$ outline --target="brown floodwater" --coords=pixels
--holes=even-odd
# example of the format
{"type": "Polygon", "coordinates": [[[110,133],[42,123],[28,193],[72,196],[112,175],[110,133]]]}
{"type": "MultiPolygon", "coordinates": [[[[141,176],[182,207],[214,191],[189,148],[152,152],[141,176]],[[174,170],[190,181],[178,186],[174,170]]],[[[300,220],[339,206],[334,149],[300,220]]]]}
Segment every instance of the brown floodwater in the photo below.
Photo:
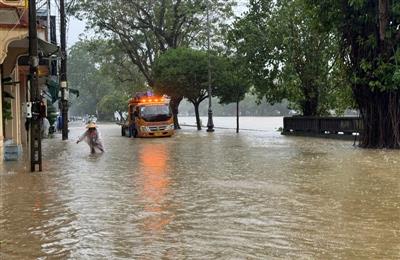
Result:
{"type": "Polygon", "coordinates": [[[120,129],[113,124],[99,125],[107,153],[90,155],[86,143],[74,144],[84,127],[71,127],[70,141],[61,141],[60,136],[43,142],[44,171],[40,173],[27,173],[21,163],[0,162],[1,199],[0,204],[0,259],[240,259],[262,259],[271,258],[308,259],[312,258],[323,259],[341,258],[350,259],[400,259],[400,151],[378,150],[365,150],[353,146],[353,142],[311,138],[283,137],[273,130],[257,131],[246,131],[236,134],[233,130],[219,129],[214,133],[198,132],[191,128],[185,128],[172,138],[148,139],[131,139],[120,136],[120,129]]]}

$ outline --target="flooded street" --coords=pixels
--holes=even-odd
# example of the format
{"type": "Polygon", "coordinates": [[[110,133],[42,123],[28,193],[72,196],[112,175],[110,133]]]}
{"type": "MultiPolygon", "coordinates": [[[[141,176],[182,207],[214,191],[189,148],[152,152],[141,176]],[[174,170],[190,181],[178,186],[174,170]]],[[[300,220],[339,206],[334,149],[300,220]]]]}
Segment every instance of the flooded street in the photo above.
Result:
{"type": "Polygon", "coordinates": [[[213,134],[187,127],[171,138],[145,139],[131,139],[120,136],[120,128],[113,124],[98,125],[103,137],[106,153],[93,155],[86,144],[74,142],[85,129],[81,126],[71,126],[70,141],[62,142],[59,135],[55,139],[43,141],[43,173],[25,173],[19,164],[1,162],[0,239],[0,259],[264,259],[269,258],[310,259],[353,258],[360,259],[400,259],[400,151],[364,150],[353,146],[353,142],[310,138],[285,137],[274,131],[276,121],[262,131],[243,131],[237,135],[233,130],[219,129],[213,134]]]}

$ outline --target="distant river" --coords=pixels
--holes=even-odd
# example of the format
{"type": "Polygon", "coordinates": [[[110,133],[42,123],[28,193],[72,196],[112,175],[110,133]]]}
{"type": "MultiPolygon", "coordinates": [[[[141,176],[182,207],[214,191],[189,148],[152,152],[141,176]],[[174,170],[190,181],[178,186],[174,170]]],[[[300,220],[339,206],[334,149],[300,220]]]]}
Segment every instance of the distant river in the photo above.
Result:
{"type": "MultiPolygon", "coordinates": [[[[252,130],[273,131],[277,131],[281,127],[283,127],[283,117],[239,117],[239,124],[240,124],[239,128],[243,130],[252,130]]],[[[236,129],[236,117],[213,117],[213,123],[216,128],[229,128],[236,129]]],[[[196,121],[195,117],[179,117],[180,124],[185,125],[195,125],[196,121]]],[[[208,117],[201,117],[202,125],[206,126],[208,121],[208,117]]]]}

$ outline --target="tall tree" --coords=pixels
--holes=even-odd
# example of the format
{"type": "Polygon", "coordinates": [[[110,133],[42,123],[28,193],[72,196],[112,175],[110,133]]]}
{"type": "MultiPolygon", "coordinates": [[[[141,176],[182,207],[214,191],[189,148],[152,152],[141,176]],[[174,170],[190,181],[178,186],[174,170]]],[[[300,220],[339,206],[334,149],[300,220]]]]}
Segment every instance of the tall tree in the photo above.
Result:
{"type": "Polygon", "coordinates": [[[265,97],[268,102],[273,103],[280,102],[284,99],[291,101],[291,106],[301,111],[304,116],[314,116],[327,113],[329,109],[337,108],[339,104],[337,94],[345,89],[346,81],[342,74],[340,64],[336,61],[339,59],[337,42],[334,34],[321,30],[316,11],[305,4],[304,0],[266,0],[262,1],[250,0],[250,9],[243,19],[237,21],[231,36],[238,53],[247,63],[248,71],[259,97],[265,97]]]}
{"type": "MultiPolygon", "coordinates": [[[[97,0],[76,0],[72,12],[79,17],[85,18],[91,27],[104,36],[117,38],[121,49],[127,53],[132,63],[136,65],[145,77],[150,87],[154,87],[154,78],[152,69],[155,59],[162,53],[169,49],[173,49],[178,47],[201,46],[205,43],[205,24],[206,2],[202,0],[191,0],[187,1],[177,0],[139,0],[131,1],[125,0],[119,1],[97,0]]],[[[213,34],[216,38],[223,30],[223,25],[232,15],[232,6],[235,0],[210,0],[213,20],[213,34]]],[[[172,96],[172,106],[176,119],[181,96],[172,96]]]]}
{"type": "Polygon", "coordinates": [[[177,49],[173,49],[166,52],[158,58],[154,67],[155,87],[159,92],[164,92],[170,95],[181,96],[185,97],[190,102],[194,105],[197,126],[197,130],[201,130],[201,125],[199,111],[199,104],[208,97],[208,72],[207,68],[208,62],[208,57],[206,52],[187,48],[179,48],[177,49]]]}
{"type": "Polygon", "coordinates": [[[96,66],[97,62],[96,57],[88,51],[88,42],[79,42],[70,49],[68,63],[69,70],[68,71],[68,75],[70,87],[80,90],[80,97],[77,99],[73,99],[73,105],[71,108],[71,113],[88,114],[95,114],[98,110],[97,104],[99,103],[103,96],[108,93],[112,86],[110,78],[105,79],[104,75],[101,74],[99,67],[96,66]]]}
{"type": "Polygon", "coordinates": [[[310,6],[318,8],[320,16],[320,23],[326,26],[330,32],[337,31],[341,34],[340,42],[342,58],[347,70],[348,76],[351,80],[353,95],[361,114],[363,121],[363,132],[360,145],[367,148],[400,148],[400,37],[400,2],[385,0],[342,0],[338,1],[330,0],[313,1],[309,0],[310,6]]]}
{"type": "Polygon", "coordinates": [[[126,110],[129,97],[136,91],[145,89],[145,81],[141,73],[131,63],[126,61],[127,58],[125,53],[121,53],[119,49],[115,47],[112,41],[96,40],[91,41],[83,41],[79,42],[72,47],[70,51],[69,65],[70,69],[68,73],[70,81],[70,87],[80,90],[80,98],[73,100],[72,112],[83,114],[92,114],[99,112],[101,115],[109,117],[117,110],[126,110]]]}
{"type": "Polygon", "coordinates": [[[236,132],[239,133],[239,104],[245,97],[251,86],[250,80],[248,78],[245,72],[246,70],[244,66],[238,58],[234,57],[227,58],[223,56],[218,63],[218,67],[215,86],[217,87],[214,93],[219,99],[220,104],[225,104],[236,103],[236,132]]]}

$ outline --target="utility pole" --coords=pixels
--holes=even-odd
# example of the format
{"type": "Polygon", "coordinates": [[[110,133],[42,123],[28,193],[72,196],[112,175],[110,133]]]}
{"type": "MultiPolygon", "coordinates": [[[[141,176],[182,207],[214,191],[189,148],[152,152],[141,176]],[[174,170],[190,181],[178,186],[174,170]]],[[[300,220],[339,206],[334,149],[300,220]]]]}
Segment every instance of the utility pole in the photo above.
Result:
{"type": "Polygon", "coordinates": [[[37,27],[36,8],[36,0],[29,0],[29,46],[30,74],[29,81],[31,112],[30,117],[30,150],[31,172],[36,172],[36,165],[39,165],[39,171],[42,171],[42,158],[40,112],[40,93],[38,81],[38,67],[39,63],[38,50],[37,27]]]}
{"type": "Polygon", "coordinates": [[[210,0],[207,0],[207,7],[206,5],[207,11],[207,39],[208,43],[207,43],[208,63],[208,98],[209,100],[208,113],[207,132],[214,132],[214,127],[213,120],[212,115],[213,117],[212,106],[212,92],[211,75],[211,71],[210,52],[210,29],[209,6],[210,0]]]}
{"type": "Polygon", "coordinates": [[[66,41],[66,23],[65,4],[65,0],[60,0],[60,33],[61,49],[62,57],[61,61],[60,82],[61,96],[62,130],[62,140],[68,140],[68,105],[69,91],[67,81],[67,64],[66,41]]]}

